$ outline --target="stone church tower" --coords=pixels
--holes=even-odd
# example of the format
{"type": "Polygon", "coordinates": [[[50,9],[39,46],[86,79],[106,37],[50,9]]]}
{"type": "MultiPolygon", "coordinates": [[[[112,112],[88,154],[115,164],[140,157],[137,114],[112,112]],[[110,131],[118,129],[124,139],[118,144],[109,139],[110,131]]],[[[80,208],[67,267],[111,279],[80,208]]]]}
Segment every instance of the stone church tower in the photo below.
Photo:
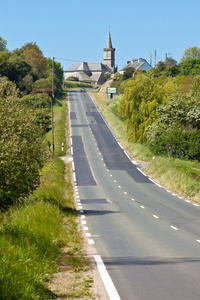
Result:
{"type": "Polygon", "coordinates": [[[106,48],[103,49],[104,53],[104,65],[108,66],[108,69],[109,67],[111,73],[114,74],[117,70],[117,68],[115,68],[115,48],[112,47],[112,45],[110,31],[109,32],[107,42],[106,48]]]}

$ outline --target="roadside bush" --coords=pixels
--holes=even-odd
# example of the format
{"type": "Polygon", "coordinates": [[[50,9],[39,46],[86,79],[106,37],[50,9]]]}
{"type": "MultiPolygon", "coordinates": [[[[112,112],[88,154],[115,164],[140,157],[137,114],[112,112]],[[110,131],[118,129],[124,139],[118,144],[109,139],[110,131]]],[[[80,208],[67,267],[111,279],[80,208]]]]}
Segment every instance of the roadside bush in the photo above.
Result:
{"type": "Polygon", "coordinates": [[[16,91],[15,86],[11,83],[7,83],[7,89],[5,89],[6,83],[6,79],[1,79],[0,82],[0,207],[5,208],[30,194],[36,187],[39,183],[40,177],[39,172],[45,161],[46,155],[44,141],[43,135],[44,133],[42,129],[39,125],[38,119],[32,111],[22,108],[19,100],[16,96],[16,91]]]}
{"type": "Polygon", "coordinates": [[[182,131],[182,128],[176,128],[168,130],[166,128],[157,128],[155,133],[154,134],[154,138],[150,141],[149,146],[150,150],[156,155],[167,155],[168,151],[167,145],[173,145],[172,151],[172,156],[176,158],[184,159],[189,160],[196,160],[200,161],[200,130],[188,131],[182,131]]]}

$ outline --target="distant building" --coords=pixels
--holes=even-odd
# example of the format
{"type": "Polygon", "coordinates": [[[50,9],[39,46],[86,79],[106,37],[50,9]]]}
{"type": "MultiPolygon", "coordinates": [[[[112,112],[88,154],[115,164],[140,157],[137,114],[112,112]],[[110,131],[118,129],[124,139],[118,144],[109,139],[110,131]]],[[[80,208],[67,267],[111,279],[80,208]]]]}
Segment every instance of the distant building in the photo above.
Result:
{"type": "Polygon", "coordinates": [[[111,73],[113,74],[117,72],[117,68],[115,66],[115,48],[112,47],[111,36],[109,31],[107,42],[106,48],[102,49],[104,50],[104,65],[108,67],[110,72],[111,73]]]}
{"type": "Polygon", "coordinates": [[[72,64],[65,72],[65,79],[66,79],[72,76],[78,78],[79,81],[89,82],[92,84],[96,84],[101,85],[106,81],[104,75],[107,71],[114,74],[116,72],[115,63],[115,49],[112,47],[111,36],[109,31],[108,38],[106,48],[103,49],[104,53],[104,65],[100,62],[77,62],[72,64]]]}
{"type": "Polygon", "coordinates": [[[134,59],[130,61],[127,61],[127,64],[118,72],[121,74],[123,74],[125,70],[126,69],[130,67],[132,67],[136,70],[143,70],[148,71],[153,68],[152,67],[145,59],[141,58],[136,58],[138,59],[134,59]]]}

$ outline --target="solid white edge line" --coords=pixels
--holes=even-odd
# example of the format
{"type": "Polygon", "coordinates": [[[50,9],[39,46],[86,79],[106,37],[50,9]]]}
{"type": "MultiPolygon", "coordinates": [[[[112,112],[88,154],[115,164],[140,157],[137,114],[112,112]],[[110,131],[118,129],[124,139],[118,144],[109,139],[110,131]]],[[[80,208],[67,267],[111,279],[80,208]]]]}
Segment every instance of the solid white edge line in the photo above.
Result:
{"type": "Polygon", "coordinates": [[[149,180],[159,187],[162,188],[162,186],[155,182],[153,179],[149,178],[148,177],[149,180]]]}
{"type": "Polygon", "coordinates": [[[108,273],[102,260],[100,255],[94,255],[94,256],[97,266],[99,272],[105,287],[107,292],[110,299],[111,300],[121,300],[113,283],[111,278],[108,273]]]}
{"type": "Polygon", "coordinates": [[[146,177],[147,176],[142,170],[137,167],[138,171],[139,171],[146,177]]]}

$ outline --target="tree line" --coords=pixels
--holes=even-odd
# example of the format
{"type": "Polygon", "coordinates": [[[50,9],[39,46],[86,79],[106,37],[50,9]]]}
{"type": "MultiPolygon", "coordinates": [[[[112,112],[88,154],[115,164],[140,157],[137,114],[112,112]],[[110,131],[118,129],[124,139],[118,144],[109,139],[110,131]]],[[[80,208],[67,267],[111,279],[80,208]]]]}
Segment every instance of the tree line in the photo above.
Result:
{"type": "Polygon", "coordinates": [[[157,63],[157,67],[147,72],[137,71],[132,73],[128,78],[118,73],[114,75],[112,86],[118,86],[118,91],[123,94],[122,98],[115,110],[124,121],[127,127],[127,133],[129,141],[143,143],[147,144],[154,154],[159,155],[167,155],[168,151],[167,145],[173,145],[172,152],[173,156],[182,159],[196,160],[200,161],[200,66],[200,49],[196,47],[192,47],[185,50],[179,65],[171,57],[169,61],[157,63]]]}
{"type": "MultiPolygon", "coordinates": [[[[6,40],[0,37],[0,209],[6,209],[11,205],[26,198],[38,185],[40,180],[40,170],[44,164],[48,156],[48,146],[45,140],[45,133],[51,129],[51,109],[52,69],[52,60],[45,57],[37,44],[32,42],[26,44],[19,49],[10,51],[6,48],[7,44],[6,40]]],[[[55,62],[54,68],[55,90],[58,97],[61,92],[64,71],[59,62],[55,62]]]]}

